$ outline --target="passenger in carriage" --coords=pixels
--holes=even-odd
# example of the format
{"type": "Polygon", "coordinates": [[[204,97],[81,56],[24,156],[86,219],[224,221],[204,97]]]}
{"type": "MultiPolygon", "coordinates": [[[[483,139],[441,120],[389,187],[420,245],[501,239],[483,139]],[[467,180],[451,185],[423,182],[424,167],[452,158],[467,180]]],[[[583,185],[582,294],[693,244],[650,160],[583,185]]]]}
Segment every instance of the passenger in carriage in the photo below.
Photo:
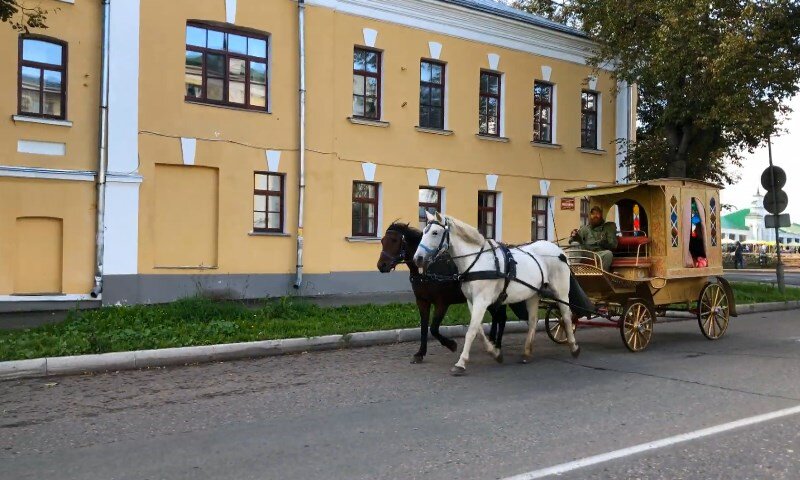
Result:
{"type": "Polygon", "coordinates": [[[616,234],[616,224],[613,222],[605,222],[602,213],[602,209],[598,206],[594,206],[590,211],[589,224],[581,227],[572,231],[569,240],[571,244],[577,244],[582,249],[594,252],[600,257],[603,270],[609,271],[613,258],[612,250],[616,248],[618,242],[616,234]]]}

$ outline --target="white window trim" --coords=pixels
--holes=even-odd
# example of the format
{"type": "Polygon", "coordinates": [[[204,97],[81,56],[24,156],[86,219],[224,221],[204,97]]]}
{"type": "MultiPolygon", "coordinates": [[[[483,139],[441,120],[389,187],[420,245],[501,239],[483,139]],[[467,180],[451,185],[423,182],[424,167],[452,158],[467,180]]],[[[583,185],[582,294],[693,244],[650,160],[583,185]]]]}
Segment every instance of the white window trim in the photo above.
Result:
{"type": "Polygon", "coordinates": [[[499,133],[499,137],[506,138],[506,124],[505,126],[506,106],[506,73],[496,72],[500,74],[500,81],[501,85],[500,92],[500,104],[499,133]]]}
{"type": "Polygon", "coordinates": [[[495,217],[495,241],[502,241],[503,223],[503,197],[502,192],[495,191],[496,196],[495,200],[496,204],[495,217]]]}

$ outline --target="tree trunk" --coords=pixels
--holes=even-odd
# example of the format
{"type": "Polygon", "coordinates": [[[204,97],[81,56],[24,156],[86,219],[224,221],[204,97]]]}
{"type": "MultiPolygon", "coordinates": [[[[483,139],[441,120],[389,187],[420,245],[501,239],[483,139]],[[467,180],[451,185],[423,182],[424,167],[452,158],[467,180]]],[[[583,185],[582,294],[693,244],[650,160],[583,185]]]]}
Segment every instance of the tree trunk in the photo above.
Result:
{"type": "Polygon", "coordinates": [[[673,148],[673,154],[669,160],[667,172],[669,177],[685,178],[687,175],[687,166],[689,146],[691,142],[692,134],[690,125],[675,125],[677,126],[667,128],[667,135],[670,143],[673,148]]]}

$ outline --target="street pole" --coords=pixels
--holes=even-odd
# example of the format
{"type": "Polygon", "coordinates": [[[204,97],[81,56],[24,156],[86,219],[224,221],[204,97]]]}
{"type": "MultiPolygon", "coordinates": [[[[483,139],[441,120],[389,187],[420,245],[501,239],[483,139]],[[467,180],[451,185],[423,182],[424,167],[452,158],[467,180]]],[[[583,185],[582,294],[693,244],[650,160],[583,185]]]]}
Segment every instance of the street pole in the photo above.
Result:
{"type": "MultiPolygon", "coordinates": [[[[776,274],[779,291],[783,294],[785,290],[784,275],[784,267],[781,258],[781,248],[780,244],[778,215],[776,213],[775,218],[775,242],[777,255],[776,274]]],[[[773,197],[773,203],[777,206],[777,189],[775,185],[774,170],[770,168],[770,176],[771,194],[773,197]]],[[[768,149],[769,163],[770,167],[773,167],[771,147],[771,135],[768,138],[768,149]]]]}

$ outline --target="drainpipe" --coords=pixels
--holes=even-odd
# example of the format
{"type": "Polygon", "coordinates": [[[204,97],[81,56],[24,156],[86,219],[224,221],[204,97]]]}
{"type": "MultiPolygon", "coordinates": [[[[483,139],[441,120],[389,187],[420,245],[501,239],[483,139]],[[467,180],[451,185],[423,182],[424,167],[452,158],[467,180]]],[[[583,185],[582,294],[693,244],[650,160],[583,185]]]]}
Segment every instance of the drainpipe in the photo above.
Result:
{"type": "Polygon", "coordinates": [[[305,43],[304,39],[305,23],[305,5],[304,0],[298,0],[299,51],[299,201],[297,235],[297,248],[296,277],[294,285],[294,289],[299,289],[302,283],[303,267],[303,231],[305,180],[305,64],[305,43]]]}
{"type": "Polygon", "coordinates": [[[99,146],[99,153],[96,185],[97,189],[96,266],[94,278],[94,286],[90,292],[91,298],[99,298],[101,294],[103,285],[104,230],[106,170],[108,153],[107,146],[108,109],[109,73],[109,42],[110,20],[110,0],[103,0],[102,54],[101,67],[102,76],[101,87],[99,146]]]}

